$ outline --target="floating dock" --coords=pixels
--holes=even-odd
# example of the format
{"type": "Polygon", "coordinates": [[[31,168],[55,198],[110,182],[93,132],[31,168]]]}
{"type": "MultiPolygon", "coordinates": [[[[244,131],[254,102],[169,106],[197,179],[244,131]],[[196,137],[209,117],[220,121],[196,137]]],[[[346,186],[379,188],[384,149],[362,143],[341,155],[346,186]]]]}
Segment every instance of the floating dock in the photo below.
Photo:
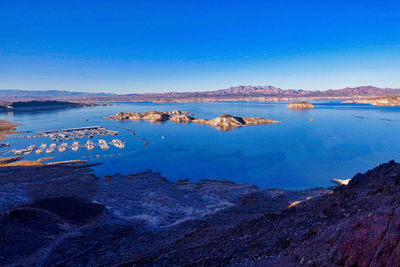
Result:
{"type": "Polygon", "coordinates": [[[46,134],[62,132],[67,132],[83,130],[91,130],[103,128],[100,126],[89,126],[87,127],[71,128],[55,130],[41,131],[37,132],[37,134],[41,135],[46,134]]]}

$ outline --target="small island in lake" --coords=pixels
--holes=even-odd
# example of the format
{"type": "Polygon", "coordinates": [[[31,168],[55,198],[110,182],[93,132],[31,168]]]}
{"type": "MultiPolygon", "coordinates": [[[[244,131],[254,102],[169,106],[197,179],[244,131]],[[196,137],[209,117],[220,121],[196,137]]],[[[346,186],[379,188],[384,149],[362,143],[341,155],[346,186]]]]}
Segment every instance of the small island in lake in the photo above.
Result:
{"type": "Polygon", "coordinates": [[[269,119],[256,117],[238,117],[227,114],[224,114],[211,120],[204,119],[191,117],[190,113],[177,110],[171,111],[150,111],[141,113],[133,112],[128,113],[120,112],[112,116],[106,117],[106,119],[127,120],[145,120],[154,123],[160,123],[169,120],[178,123],[187,123],[191,122],[199,124],[206,124],[217,128],[223,130],[229,130],[233,129],[237,127],[262,124],[279,123],[281,122],[269,119]]]}
{"type": "Polygon", "coordinates": [[[307,101],[296,101],[298,102],[293,102],[287,105],[288,108],[295,109],[312,109],[316,107],[316,106],[311,103],[307,101]]]}

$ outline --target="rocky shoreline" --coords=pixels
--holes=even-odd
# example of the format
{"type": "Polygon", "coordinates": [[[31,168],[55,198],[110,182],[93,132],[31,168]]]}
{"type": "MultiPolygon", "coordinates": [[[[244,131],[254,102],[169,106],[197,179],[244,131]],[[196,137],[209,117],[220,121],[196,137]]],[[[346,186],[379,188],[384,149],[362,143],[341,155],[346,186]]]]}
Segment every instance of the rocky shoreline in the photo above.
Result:
{"type": "Polygon", "coordinates": [[[332,188],[295,191],[276,189],[263,189],[250,185],[242,185],[227,181],[204,180],[196,183],[185,180],[170,182],[160,175],[151,171],[129,175],[120,175],[97,177],[91,172],[91,165],[84,163],[68,163],[38,166],[0,168],[0,238],[2,242],[0,265],[82,266],[93,265],[139,266],[197,265],[218,266],[222,265],[277,266],[295,266],[301,264],[312,266],[328,265],[363,266],[371,264],[377,266],[394,266],[400,262],[400,164],[391,161],[363,174],[357,174],[347,184],[332,188]]]}
{"type": "Polygon", "coordinates": [[[19,124],[10,122],[5,120],[0,120],[0,142],[2,141],[14,131],[19,124]]]}
{"type": "Polygon", "coordinates": [[[106,119],[125,120],[133,120],[137,121],[142,120],[148,121],[154,123],[160,123],[169,120],[178,123],[187,123],[191,122],[199,124],[206,124],[224,131],[230,130],[239,127],[253,125],[276,123],[279,123],[280,121],[256,117],[238,117],[227,114],[224,114],[211,120],[196,118],[189,116],[194,114],[177,110],[162,112],[164,111],[151,111],[139,113],[135,112],[126,113],[124,112],[116,113],[118,114],[112,116],[106,117],[106,119]]]}
{"type": "Polygon", "coordinates": [[[344,103],[352,103],[369,104],[375,106],[400,106],[400,95],[391,95],[387,96],[372,97],[368,98],[360,99],[345,101],[342,102],[344,103]]]}

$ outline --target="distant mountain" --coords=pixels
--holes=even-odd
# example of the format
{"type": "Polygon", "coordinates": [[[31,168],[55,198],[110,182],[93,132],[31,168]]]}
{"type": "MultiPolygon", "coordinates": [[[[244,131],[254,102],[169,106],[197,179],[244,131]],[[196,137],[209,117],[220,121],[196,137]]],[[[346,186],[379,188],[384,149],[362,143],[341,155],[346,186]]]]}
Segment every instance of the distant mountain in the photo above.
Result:
{"type": "Polygon", "coordinates": [[[71,96],[92,95],[113,95],[110,93],[99,93],[79,92],[75,92],[60,90],[48,90],[44,91],[38,90],[23,90],[7,89],[4,89],[0,90],[0,96],[71,96]]]}
{"type": "Polygon", "coordinates": [[[309,96],[316,97],[320,96],[325,97],[339,97],[343,96],[347,97],[358,96],[376,96],[400,93],[400,89],[381,88],[370,86],[363,86],[351,88],[337,89],[332,89],[324,91],[311,91],[295,89],[289,89],[285,90],[271,86],[238,86],[215,91],[205,92],[199,94],[216,95],[235,95],[258,96],[270,96],[274,97],[287,96],[293,97],[300,96],[309,96]]]}
{"type": "Polygon", "coordinates": [[[212,91],[192,92],[177,92],[155,93],[131,94],[91,93],[87,92],[75,92],[52,90],[45,91],[11,90],[0,90],[0,98],[1,102],[13,101],[48,100],[76,101],[81,102],[141,102],[145,101],[162,102],[180,102],[203,101],[263,101],[298,99],[319,99],[317,98],[326,99],[357,99],[372,96],[383,96],[387,95],[400,94],[400,89],[382,88],[371,86],[363,86],[350,88],[336,89],[332,89],[324,91],[316,91],[293,89],[283,89],[271,86],[238,86],[225,89],[212,91]]]}
{"type": "Polygon", "coordinates": [[[30,101],[35,100],[39,101],[48,100],[77,100],[88,101],[92,98],[99,97],[111,96],[114,94],[108,93],[98,93],[80,92],[76,92],[57,90],[48,90],[44,91],[36,90],[24,90],[6,89],[2,89],[0,92],[0,103],[22,101],[30,101]]]}

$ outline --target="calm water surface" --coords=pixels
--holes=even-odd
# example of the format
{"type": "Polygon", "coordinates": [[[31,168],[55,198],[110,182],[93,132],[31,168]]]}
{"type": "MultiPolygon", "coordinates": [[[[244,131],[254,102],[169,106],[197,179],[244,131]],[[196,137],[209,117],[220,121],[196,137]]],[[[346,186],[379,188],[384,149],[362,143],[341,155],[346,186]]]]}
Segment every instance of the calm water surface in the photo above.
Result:
{"type": "MultiPolygon", "coordinates": [[[[292,111],[285,107],[286,103],[236,103],[228,102],[156,104],[152,103],[135,103],[41,112],[0,113],[0,119],[8,120],[22,124],[18,129],[36,131],[98,125],[121,131],[117,138],[127,142],[125,149],[111,148],[105,151],[97,147],[91,152],[82,147],[77,153],[70,150],[64,153],[55,152],[51,154],[53,161],[73,159],[83,159],[93,162],[105,162],[94,169],[97,175],[106,175],[118,173],[134,173],[149,170],[160,171],[169,181],[188,178],[193,181],[204,179],[220,179],[253,184],[264,188],[277,187],[295,189],[332,185],[329,180],[333,178],[349,178],[358,172],[363,172],[379,164],[392,159],[400,161],[400,107],[376,107],[359,104],[346,104],[325,101],[316,103],[317,108],[306,112],[292,111]],[[166,111],[176,109],[195,113],[195,117],[210,119],[225,113],[240,116],[258,116],[282,121],[284,123],[243,127],[226,132],[220,131],[207,125],[187,124],[179,124],[168,121],[161,124],[153,124],[143,121],[129,121],[119,122],[102,118],[120,112],[142,112],[152,110],[166,111]],[[142,137],[150,143],[146,147],[142,137]],[[137,136],[126,130],[134,130],[137,136]]],[[[50,138],[22,139],[23,134],[16,134],[3,141],[10,143],[12,148],[24,148],[31,144],[51,143],[50,138]]],[[[35,155],[24,155],[24,159],[35,159],[48,156],[48,154],[35,155]]],[[[1,148],[0,155],[6,152],[9,148],[1,148]]],[[[78,139],[81,144],[86,143],[86,139],[78,139]]],[[[103,139],[111,140],[111,136],[103,139]]]]}

